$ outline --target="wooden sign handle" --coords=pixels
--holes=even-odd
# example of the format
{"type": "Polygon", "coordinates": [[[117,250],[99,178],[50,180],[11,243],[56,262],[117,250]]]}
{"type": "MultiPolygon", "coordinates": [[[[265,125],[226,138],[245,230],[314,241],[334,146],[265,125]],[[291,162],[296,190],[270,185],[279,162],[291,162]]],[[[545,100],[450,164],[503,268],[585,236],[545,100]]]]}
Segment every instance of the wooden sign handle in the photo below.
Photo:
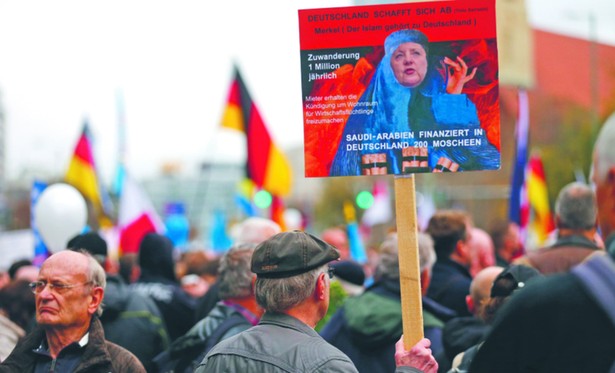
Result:
{"type": "Polygon", "coordinates": [[[396,215],[401,294],[401,299],[404,342],[405,348],[409,349],[424,337],[423,329],[422,298],[420,279],[420,267],[418,251],[418,233],[415,186],[415,179],[413,175],[395,176],[396,215]]]}

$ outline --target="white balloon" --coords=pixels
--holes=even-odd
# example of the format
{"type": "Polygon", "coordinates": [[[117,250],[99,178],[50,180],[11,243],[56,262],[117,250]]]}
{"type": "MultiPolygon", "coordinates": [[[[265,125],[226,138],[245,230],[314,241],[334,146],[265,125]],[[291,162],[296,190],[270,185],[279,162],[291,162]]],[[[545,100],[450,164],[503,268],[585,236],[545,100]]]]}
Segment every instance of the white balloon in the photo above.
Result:
{"type": "Polygon", "coordinates": [[[78,234],[82,233],[87,223],[87,206],[85,200],[78,190],[68,184],[58,183],[47,187],[43,190],[34,208],[34,221],[43,241],[52,254],[60,251],[66,248],[67,241],[78,234]]]}

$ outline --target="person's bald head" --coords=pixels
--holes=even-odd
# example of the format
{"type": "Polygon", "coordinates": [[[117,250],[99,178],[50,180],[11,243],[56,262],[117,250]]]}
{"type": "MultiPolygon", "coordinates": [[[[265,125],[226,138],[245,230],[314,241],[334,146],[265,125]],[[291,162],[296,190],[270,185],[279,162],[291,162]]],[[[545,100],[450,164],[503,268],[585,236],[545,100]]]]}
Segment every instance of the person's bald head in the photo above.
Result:
{"type": "Polygon", "coordinates": [[[485,268],[478,272],[476,276],[473,279],[470,286],[470,294],[467,296],[466,301],[469,309],[473,314],[478,315],[481,308],[485,300],[489,299],[491,288],[495,279],[504,269],[504,268],[497,266],[491,266],[485,268]]]}
{"type": "Polygon", "coordinates": [[[68,277],[75,277],[75,281],[83,282],[88,280],[89,268],[88,269],[89,264],[88,257],[82,253],[74,251],[64,250],[56,253],[47,258],[43,263],[41,267],[41,271],[51,271],[54,273],[59,273],[68,277]]]}

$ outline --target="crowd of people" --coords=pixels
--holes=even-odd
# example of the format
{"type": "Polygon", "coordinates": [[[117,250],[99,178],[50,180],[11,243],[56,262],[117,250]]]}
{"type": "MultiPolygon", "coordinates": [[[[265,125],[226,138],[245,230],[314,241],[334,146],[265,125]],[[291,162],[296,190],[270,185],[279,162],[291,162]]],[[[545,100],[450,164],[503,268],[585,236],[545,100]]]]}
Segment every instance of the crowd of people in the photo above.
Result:
{"type": "Polygon", "coordinates": [[[272,220],[248,217],[234,231],[234,246],[218,257],[206,251],[178,252],[166,236],[150,232],[142,239],[138,255],[117,263],[110,257],[106,241],[96,232],[81,233],[66,243],[66,249],[49,256],[39,268],[26,259],[17,261],[3,274],[0,292],[0,372],[338,372],[479,372],[607,372],[615,370],[615,147],[615,115],[604,124],[595,145],[592,172],[593,187],[575,181],[562,188],[555,203],[556,233],[546,247],[526,252],[514,224],[504,220],[481,230],[466,211],[449,209],[435,211],[425,230],[417,233],[424,338],[412,346],[404,346],[398,239],[394,229],[374,250],[367,264],[353,261],[343,229],[331,228],[318,235],[302,231],[284,231],[272,220]]]}

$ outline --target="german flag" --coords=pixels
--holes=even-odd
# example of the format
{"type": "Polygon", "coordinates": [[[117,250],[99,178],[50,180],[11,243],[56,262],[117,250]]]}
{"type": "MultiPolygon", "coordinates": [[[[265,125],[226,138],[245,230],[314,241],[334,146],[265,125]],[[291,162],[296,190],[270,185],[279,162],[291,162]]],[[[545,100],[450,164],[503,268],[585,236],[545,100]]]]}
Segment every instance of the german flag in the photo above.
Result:
{"type": "Polygon", "coordinates": [[[227,103],[222,120],[222,127],[232,129],[243,132],[246,137],[247,148],[246,177],[253,181],[257,188],[266,190],[274,196],[285,196],[290,192],[292,175],[290,165],[283,153],[274,143],[257,107],[251,97],[237,67],[234,67],[234,75],[228,96],[227,103]]]}
{"type": "Polygon", "coordinates": [[[97,218],[100,227],[105,228],[113,226],[110,217],[110,213],[111,209],[110,200],[105,190],[102,186],[101,182],[96,170],[92,149],[92,136],[87,121],[83,125],[82,135],[79,138],[72,157],[69,164],[68,170],[65,176],[65,182],[76,188],[89,201],[93,208],[97,218]]]}
{"type": "Polygon", "coordinates": [[[545,242],[549,235],[555,228],[553,217],[550,208],[545,174],[542,159],[537,153],[531,156],[526,169],[526,181],[527,195],[531,214],[530,223],[528,229],[528,236],[533,237],[536,244],[541,245],[545,242]]]}

